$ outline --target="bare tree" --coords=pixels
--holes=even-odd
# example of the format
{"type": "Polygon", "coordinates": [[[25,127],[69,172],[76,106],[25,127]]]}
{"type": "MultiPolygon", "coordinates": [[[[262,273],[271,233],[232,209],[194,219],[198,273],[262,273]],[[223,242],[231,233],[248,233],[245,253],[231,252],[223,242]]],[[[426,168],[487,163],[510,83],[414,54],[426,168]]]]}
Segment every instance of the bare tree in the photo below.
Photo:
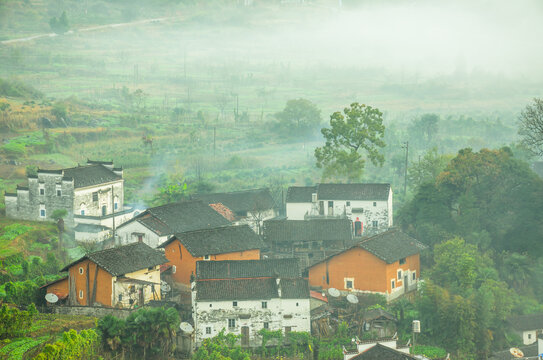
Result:
{"type": "Polygon", "coordinates": [[[520,120],[519,133],[522,137],[522,141],[527,147],[531,151],[539,156],[543,155],[543,100],[535,97],[532,104],[527,105],[525,109],[521,113],[519,120],[520,120]]]}

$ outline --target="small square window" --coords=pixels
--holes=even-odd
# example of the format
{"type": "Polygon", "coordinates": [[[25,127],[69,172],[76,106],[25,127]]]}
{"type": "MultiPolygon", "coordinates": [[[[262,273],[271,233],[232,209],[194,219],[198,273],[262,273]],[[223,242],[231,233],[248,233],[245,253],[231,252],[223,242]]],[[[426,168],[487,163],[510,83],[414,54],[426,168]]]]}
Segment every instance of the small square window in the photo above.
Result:
{"type": "Polygon", "coordinates": [[[236,324],[236,320],[234,319],[228,319],[228,327],[231,328],[235,328],[236,324]]]}
{"type": "Polygon", "coordinates": [[[81,215],[85,215],[85,210],[82,210],[80,211],[81,215]]]}
{"type": "Polygon", "coordinates": [[[212,304],[209,304],[209,307],[212,308],[212,304]]]}
{"type": "Polygon", "coordinates": [[[59,198],[62,194],[61,190],[58,190],[57,188],[57,195],[59,198]]]}
{"type": "Polygon", "coordinates": [[[238,302],[237,301],[233,301],[232,305],[234,306],[232,307],[237,307],[238,306],[238,302]]]}
{"type": "Polygon", "coordinates": [[[374,220],[373,222],[372,220],[372,227],[374,228],[378,228],[378,221],[374,220]]]}
{"type": "Polygon", "coordinates": [[[346,206],[350,207],[351,205],[350,201],[346,201],[346,206]]]}
{"type": "Polygon", "coordinates": [[[117,210],[118,208],[118,203],[114,203],[114,209],[117,210]]]}
{"type": "Polygon", "coordinates": [[[531,339],[531,334],[528,334],[528,339],[531,339]]]}
{"type": "Polygon", "coordinates": [[[206,334],[209,335],[211,334],[211,327],[206,327],[206,334]]]}
{"type": "Polygon", "coordinates": [[[263,325],[264,330],[265,329],[269,329],[269,322],[264,322],[263,325]]]}
{"type": "Polygon", "coordinates": [[[122,301],[122,294],[119,294],[118,297],[118,301],[122,301]]]}
{"type": "Polygon", "coordinates": [[[98,202],[98,192],[93,192],[92,195],[92,201],[94,202],[98,202]]]}
{"type": "Polygon", "coordinates": [[[412,275],[412,280],[415,281],[416,279],[416,272],[413,272],[412,275]]]}
{"type": "Polygon", "coordinates": [[[398,280],[401,280],[402,278],[402,270],[398,270],[397,274],[398,278],[398,280]]]}
{"type": "Polygon", "coordinates": [[[404,258],[406,257],[402,258],[399,260],[399,264],[401,265],[406,263],[406,258],[404,258]]]}
{"type": "Polygon", "coordinates": [[[375,202],[373,202],[373,206],[376,207],[377,205],[377,203],[375,202]]]}
{"type": "Polygon", "coordinates": [[[40,217],[41,217],[45,218],[46,216],[46,211],[45,209],[41,209],[40,212],[40,217]]]}
{"type": "Polygon", "coordinates": [[[44,188],[40,188],[39,191],[40,195],[44,195],[44,188]]]}
{"type": "Polygon", "coordinates": [[[296,304],[297,308],[299,305],[298,301],[296,304]]]}
{"type": "Polygon", "coordinates": [[[347,289],[351,289],[353,288],[353,284],[352,280],[347,280],[346,283],[346,287],[347,289]]]}
{"type": "Polygon", "coordinates": [[[205,261],[210,260],[210,255],[205,255],[204,258],[204,260],[207,260],[205,261]]]}
{"type": "Polygon", "coordinates": [[[265,301],[262,302],[262,307],[263,309],[267,309],[267,302],[265,301]]]}
{"type": "Polygon", "coordinates": [[[395,287],[395,280],[392,280],[391,283],[391,288],[394,289],[395,287]]]}

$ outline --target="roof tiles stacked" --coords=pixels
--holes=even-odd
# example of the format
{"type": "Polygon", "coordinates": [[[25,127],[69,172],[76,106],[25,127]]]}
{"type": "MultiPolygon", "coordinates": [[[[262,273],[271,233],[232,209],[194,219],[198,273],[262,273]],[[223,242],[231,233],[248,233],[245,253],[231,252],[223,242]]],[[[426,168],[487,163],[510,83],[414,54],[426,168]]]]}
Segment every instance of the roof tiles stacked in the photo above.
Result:
{"type": "Polygon", "coordinates": [[[264,222],[264,235],[265,239],[268,243],[283,242],[329,241],[342,241],[349,242],[352,238],[352,222],[348,219],[322,219],[300,220],[268,220],[264,222]]]}

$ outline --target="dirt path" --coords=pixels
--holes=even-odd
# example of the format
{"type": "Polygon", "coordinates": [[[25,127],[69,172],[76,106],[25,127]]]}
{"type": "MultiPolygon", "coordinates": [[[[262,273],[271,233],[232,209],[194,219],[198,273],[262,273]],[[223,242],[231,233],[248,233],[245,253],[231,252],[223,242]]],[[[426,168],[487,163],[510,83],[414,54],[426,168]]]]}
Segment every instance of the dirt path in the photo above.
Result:
{"type": "MultiPolygon", "coordinates": [[[[167,17],[148,19],[130,22],[103,25],[95,26],[73,30],[71,30],[64,34],[65,35],[73,34],[77,32],[86,32],[99,30],[111,28],[110,29],[121,27],[140,25],[150,23],[157,23],[172,19],[178,18],[181,16],[176,16],[172,17],[167,17]]],[[[26,42],[42,38],[55,37],[59,35],[55,33],[45,33],[27,37],[7,40],[0,41],[0,44],[7,45],[15,43],[26,42]]]]}

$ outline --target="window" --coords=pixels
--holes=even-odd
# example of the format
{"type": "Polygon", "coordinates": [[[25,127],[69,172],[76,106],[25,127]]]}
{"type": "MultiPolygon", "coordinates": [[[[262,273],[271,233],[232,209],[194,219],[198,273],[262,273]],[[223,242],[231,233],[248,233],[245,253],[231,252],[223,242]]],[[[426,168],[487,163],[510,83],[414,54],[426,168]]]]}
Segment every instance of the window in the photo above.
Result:
{"type": "Polygon", "coordinates": [[[148,267],[148,271],[150,271],[154,269],[154,267],[148,267]]]}
{"type": "Polygon", "coordinates": [[[395,280],[392,280],[391,283],[391,288],[394,289],[395,289],[396,285],[395,287],[395,280]]]}
{"type": "Polygon", "coordinates": [[[44,195],[44,188],[40,188],[39,190],[39,194],[42,195],[44,195]]]}
{"type": "Polygon", "coordinates": [[[80,289],[79,294],[79,298],[82,299],[83,299],[84,294],[82,289],[81,291],[80,289]]]}
{"type": "Polygon", "coordinates": [[[60,197],[61,197],[62,193],[61,190],[57,189],[56,193],[57,191],[57,196],[60,197]]]}
{"type": "Polygon", "coordinates": [[[118,204],[119,200],[118,196],[115,196],[114,199],[114,210],[117,210],[118,208],[118,204]]]}
{"type": "Polygon", "coordinates": [[[86,211],[86,205],[85,203],[81,203],[80,206],[80,214],[84,216],[86,211]]]}
{"type": "Polygon", "coordinates": [[[399,260],[399,264],[401,265],[406,263],[406,258],[402,258],[399,260]]]}
{"type": "Polygon", "coordinates": [[[172,265],[172,273],[175,274],[176,272],[176,266],[174,265],[172,265]]]}
{"type": "Polygon", "coordinates": [[[209,307],[212,308],[212,304],[209,304],[209,307]]]}
{"type": "Polygon", "coordinates": [[[211,333],[211,327],[206,327],[206,330],[205,331],[207,335],[210,335],[211,333]]]}
{"type": "Polygon", "coordinates": [[[354,278],[344,278],[344,285],[345,289],[353,289],[354,287],[354,278]]]}
{"type": "Polygon", "coordinates": [[[349,207],[351,206],[350,201],[346,201],[346,206],[349,207]]]}
{"type": "Polygon", "coordinates": [[[133,305],[135,301],[133,300],[135,299],[129,299],[129,305],[133,305]]]}
{"type": "Polygon", "coordinates": [[[377,203],[375,202],[373,202],[373,206],[376,207],[377,205],[377,203]]]}
{"type": "Polygon", "coordinates": [[[81,211],[81,215],[85,216],[83,215],[85,215],[85,211],[83,208],[81,211]]]}
{"type": "Polygon", "coordinates": [[[297,308],[299,305],[298,301],[296,304],[297,308]]]}
{"type": "Polygon", "coordinates": [[[119,302],[122,301],[122,294],[119,294],[118,296],[118,300],[119,302]]]}
{"type": "Polygon", "coordinates": [[[263,325],[264,330],[265,329],[269,329],[269,322],[264,322],[263,325]]]}
{"type": "Polygon", "coordinates": [[[400,270],[402,269],[398,270],[397,274],[398,278],[398,280],[402,280],[402,270],[400,270]]]}
{"type": "Polygon", "coordinates": [[[40,209],[40,217],[45,218],[46,216],[46,210],[44,209],[40,209]]]}
{"type": "Polygon", "coordinates": [[[531,334],[528,334],[528,339],[531,339],[531,334]]]}
{"type": "Polygon", "coordinates": [[[80,267],[79,270],[79,274],[84,274],[84,270],[83,267],[80,267]]]}
{"type": "Polygon", "coordinates": [[[379,221],[375,220],[373,221],[372,222],[372,227],[374,228],[378,228],[378,222],[379,221]]]}
{"type": "Polygon", "coordinates": [[[98,192],[93,192],[92,195],[92,201],[94,202],[98,202],[98,192]]]}
{"type": "Polygon", "coordinates": [[[210,255],[205,255],[204,258],[204,260],[207,260],[205,261],[210,260],[210,255]]]}
{"type": "Polygon", "coordinates": [[[286,326],[288,327],[285,327],[285,332],[284,330],[285,335],[291,332],[291,330],[292,330],[290,326],[286,326]]]}
{"type": "Polygon", "coordinates": [[[116,201],[114,204],[114,209],[117,210],[118,208],[118,204],[116,201]]]}
{"type": "Polygon", "coordinates": [[[316,193],[312,193],[312,202],[315,203],[317,202],[317,195],[316,193]]]}
{"type": "Polygon", "coordinates": [[[416,273],[414,270],[412,273],[412,280],[415,281],[416,279],[416,273]]]}
{"type": "Polygon", "coordinates": [[[236,324],[236,320],[234,319],[228,319],[228,327],[231,328],[235,328],[236,324]]]}
{"type": "Polygon", "coordinates": [[[232,305],[233,303],[233,307],[237,307],[238,306],[238,302],[237,301],[233,301],[232,305]]]}
{"type": "Polygon", "coordinates": [[[267,309],[267,302],[265,301],[262,302],[262,307],[263,309],[267,309]]]}

